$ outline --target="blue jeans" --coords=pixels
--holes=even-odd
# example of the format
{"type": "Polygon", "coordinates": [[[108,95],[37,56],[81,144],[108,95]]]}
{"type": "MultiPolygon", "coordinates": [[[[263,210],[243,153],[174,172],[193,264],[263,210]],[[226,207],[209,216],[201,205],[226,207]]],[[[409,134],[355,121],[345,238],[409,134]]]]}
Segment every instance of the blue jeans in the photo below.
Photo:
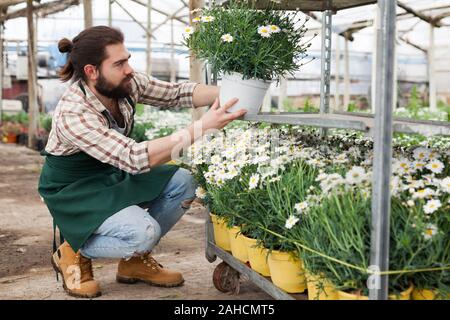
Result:
{"type": "Polygon", "coordinates": [[[137,205],[133,205],[125,208],[119,211],[104,221],[102,225],[97,229],[85,243],[80,250],[81,254],[88,258],[123,258],[127,259],[133,256],[142,254],[151,251],[159,241],[176,223],[183,215],[191,202],[195,197],[195,190],[196,186],[193,177],[187,169],[180,168],[175,173],[159,197],[148,203],[148,210],[142,208],[137,205]]]}

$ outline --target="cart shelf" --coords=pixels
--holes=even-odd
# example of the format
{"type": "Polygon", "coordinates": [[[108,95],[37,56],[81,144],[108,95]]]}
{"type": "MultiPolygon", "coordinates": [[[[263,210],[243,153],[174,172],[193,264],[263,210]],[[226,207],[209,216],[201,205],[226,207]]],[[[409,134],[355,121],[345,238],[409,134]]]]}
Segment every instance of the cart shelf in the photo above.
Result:
{"type": "MultiPolygon", "coordinates": [[[[374,116],[369,114],[353,113],[338,113],[328,114],[306,113],[261,113],[257,115],[244,116],[243,120],[258,122],[312,126],[326,128],[332,128],[351,129],[368,132],[370,135],[375,127],[374,116]]],[[[426,136],[437,135],[443,135],[450,136],[450,122],[438,121],[423,121],[400,118],[394,118],[393,123],[393,132],[413,134],[411,133],[421,134],[426,136]]]]}

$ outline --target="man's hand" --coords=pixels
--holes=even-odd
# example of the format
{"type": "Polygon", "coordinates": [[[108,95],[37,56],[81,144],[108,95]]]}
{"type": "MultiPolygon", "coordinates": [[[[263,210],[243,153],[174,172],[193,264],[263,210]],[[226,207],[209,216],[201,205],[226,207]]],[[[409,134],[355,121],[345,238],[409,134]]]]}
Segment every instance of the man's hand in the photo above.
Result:
{"type": "Polygon", "coordinates": [[[204,131],[212,129],[221,129],[226,126],[230,122],[243,116],[248,111],[245,109],[241,109],[235,112],[231,113],[225,112],[230,108],[239,100],[235,98],[227,102],[224,106],[220,106],[219,100],[217,97],[209,110],[201,117],[200,121],[202,125],[202,130],[204,131]]]}
{"type": "Polygon", "coordinates": [[[201,118],[190,125],[185,129],[180,130],[172,134],[172,135],[148,141],[148,153],[150,166],[153,167],[171,160],[173,155],[178,155],[180,150],[189,146],[197,139],[209,130],[217,129],[218,130],[226,126],[227,124],[236,119],[243,116],[248,111],[244,109],[231,113],[227,113],[226,110],[233,106],[238,100],[236,98],[229,101],[222,107],[220,107],[218,98],[216,98],[215,102],[207,112],[201,118]]]}

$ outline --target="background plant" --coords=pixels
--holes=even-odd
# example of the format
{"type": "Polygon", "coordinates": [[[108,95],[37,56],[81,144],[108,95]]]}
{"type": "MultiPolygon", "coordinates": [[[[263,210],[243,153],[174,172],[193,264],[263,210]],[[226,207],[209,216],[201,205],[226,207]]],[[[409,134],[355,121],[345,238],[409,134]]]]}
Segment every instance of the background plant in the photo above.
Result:
{"type": "Polygon", "coordinates": [[[287,12],[272,10],[252,10],[252,3],[247,1],[231,1],[226,9],[215,5],[210,9],[201,10],[201,16],[197,17],[195,25],[188,27],[185,36],[185,45],[190,48],[193,55],[200,59],[205,60],[218,72],[223,73],[237,72],[242,74],[244,79],[254,78],[271,81],[287,74],[292,74],[300,68],[300,61],[306,57],[306,52],[310,44],[301,42],[307,30],[305,26],[306,19],[302,23],[296,12],[287,12]],[[266,36],[258,32],[264,26],[275,26],[275,31],[266,36]],[[224,40],[223,36],[227,36],[227,41],[224,40]]]}

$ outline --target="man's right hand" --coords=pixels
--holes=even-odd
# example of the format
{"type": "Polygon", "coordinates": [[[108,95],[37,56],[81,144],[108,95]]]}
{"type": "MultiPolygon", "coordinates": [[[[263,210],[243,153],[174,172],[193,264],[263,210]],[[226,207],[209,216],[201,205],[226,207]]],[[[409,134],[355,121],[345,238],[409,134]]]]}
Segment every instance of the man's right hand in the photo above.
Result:
{"type": "Polygon", "coordinates": [[[201,117],[200,121],[202,125],[202,130],[204,131],[212,129],[221,129],[225,127],[229,123],[243,116],[248,111],[245,109],[241,109],[235,112],[229,113],[228,114],[227,110],[237,103],[238,99],[235,98],[227,102],[224,106],[220,106],[219,100],[217,97],[215,101],[209,110],[201,117]]]}

